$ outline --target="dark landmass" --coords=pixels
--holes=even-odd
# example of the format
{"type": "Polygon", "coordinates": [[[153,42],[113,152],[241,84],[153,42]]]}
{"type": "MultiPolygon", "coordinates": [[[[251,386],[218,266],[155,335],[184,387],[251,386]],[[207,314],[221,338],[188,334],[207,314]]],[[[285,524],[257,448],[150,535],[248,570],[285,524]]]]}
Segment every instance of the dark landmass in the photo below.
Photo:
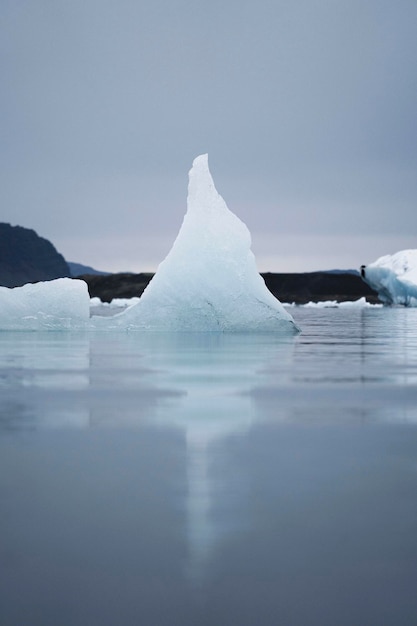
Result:
{"type": "MultiPolygon", "coordinates": [[[[313,272],[311,273],[291,274],[265,273],[261,274],[269,290],[282,302],[304,304],[310,301],[323,301],[327,300],[350,301],[365,297],[371,303],[379,303],[377,295],[369,286],[362,281],[359,274],[348,272],[313,272]]],[[[79,277],[87,283],[89,291],[91,297],[98,297],[104,302],[109,302],[115,298],[128,298],[141,295],[153,276],[152,273],[123,273],[104,276],[86,274],[79,277]]]]}
{"type": "Polygon", "coordinates": [[[77,277],[81,275],[87,274],[92,275],[102,275],[102,276],[111,274],[107,272],[94,269],[93,267],[84,265],[79,263],[67,261],[70,271],[72,277],[77,277]]]}
{"type": "Polygon", "coordinates": [[[155,274],[151,273],[141,273],[137,274],[131,273],[117,273],[103,276],[99,275],[84,274],[78,277],[87,283],[90,297],[99,297],[104,302],[109,302],[115,298],[124,298],[139,297],[143,292],[145,288],[155,274]]]}
{"type": "Polygon", "coordinates": [[[8,287],[15,287],[40,281],[46,281],[58,278],[70,276],[70,270],[64,258],[55,248],[50,241],[41,237],[33,230],[18,226],[12,226],[7,223],[0,223],[0,285],[8,287]]]}
{"type": "Polygon", "coordinates": [[[304,304],[310,301],[353,301],[363,297],[370,303],[380,303],[376,292],[363,282],[359,273],[345,272],[325,272],[321,271],[308,273],[263,273],[262,275],[269,290],[282,302],[304,304]]]}

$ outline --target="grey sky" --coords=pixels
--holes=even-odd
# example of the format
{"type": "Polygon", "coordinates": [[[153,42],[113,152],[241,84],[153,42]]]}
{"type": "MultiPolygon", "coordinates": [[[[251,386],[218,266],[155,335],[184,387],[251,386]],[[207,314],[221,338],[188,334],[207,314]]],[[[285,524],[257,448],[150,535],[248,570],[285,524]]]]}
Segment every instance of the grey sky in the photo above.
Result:
{"type": "Polygon", "coordinates": [[[70,0],[0,0],[1,101],[1,220],[30,227],[51,240],[67,259],[114,271],[155,269],[169,249],[179,229],[186,206],[187,173],[195,156],[206,151],[217,188],[231,208],[250,228],[260,270],[296,271],[359,266],[381,255],[417,245],[417,0],[221,0],[70,0]]]}

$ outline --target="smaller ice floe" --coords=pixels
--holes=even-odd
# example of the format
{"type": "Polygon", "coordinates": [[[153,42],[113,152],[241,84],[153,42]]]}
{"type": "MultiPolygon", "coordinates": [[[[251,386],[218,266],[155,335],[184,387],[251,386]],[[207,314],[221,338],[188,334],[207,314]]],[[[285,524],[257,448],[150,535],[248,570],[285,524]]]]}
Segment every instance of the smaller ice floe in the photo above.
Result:
{"type": "Polygon", "coordinates": [[[361,275],[363,280],[372,288],[377,292],[380,299],[384,304],[417,307],[417,250],[404,250],[392,255],[388,255],[381,257],[369,265],[361,267],[361,275]]]}
{"type": "Polygon", "coordinates": [[[98,297],[94,297],[90,299],[90,306],[100,306],[112,308],[118,308],[127,307],[131,306],[139,301],[140,297],[122,298],[115,298],[108,302],[104,302],[98,297]]]}
{"type": "Polygon", "coordinates": [[[115,298],[110,302],[102,302],[99,297],[94,297],[90,299],[90,315],[95,316],[111,317],[138,303],[140,298],[139,297],[123,298],[115,298]]]}
{"type": "Polygon", "coordinates": [[[67,278],[62,278],[54,280],[25,285],[21,287],[12,288],[0,287],[0,330],[67,330],[84,328],[88,323],[90,315],[90,300],[87,285],[84,281],[67,278]]]}
{"type": "Polygon", "coordinates": [[[333,301],[323,301],[315,302],[311,301],[307,303],[299,305],[295,303],[285,303],[284,306],[293,307],[297,306],[301,307],[310,308],[354,308],[377,307],[383,306],[379,304],[372,304],[368,302],[364,296],[355,301],[345,301],[339,302],[335,300],[333,301]]]}

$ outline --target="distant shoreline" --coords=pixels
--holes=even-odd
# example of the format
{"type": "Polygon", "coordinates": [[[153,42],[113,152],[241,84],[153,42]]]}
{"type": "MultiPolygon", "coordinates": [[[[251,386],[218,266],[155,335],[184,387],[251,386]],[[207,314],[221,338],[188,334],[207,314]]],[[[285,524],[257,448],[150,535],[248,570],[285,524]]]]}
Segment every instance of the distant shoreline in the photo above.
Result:
{"type": "MultiPolygon", "coordinates": [[[[358,275],[351,272],[329,272],[319,271],[304,273],[275,273],[271,272],[261,273],[269,290],[276,297],[282,302],[304,304],[311,301],[315,302],[331,300],[339,302],[356,300],[364,296],[369,303],[380,303],[377,294],[358,275]]],[[[128,298],[140,296],[154,275],[153,273],[117,273],[115,274],[101,275],[83,274],[77,277],[85,281],[88,286],[90,297],[98,297],[104,302],[109,302],[115,298],[128,298]]]]}

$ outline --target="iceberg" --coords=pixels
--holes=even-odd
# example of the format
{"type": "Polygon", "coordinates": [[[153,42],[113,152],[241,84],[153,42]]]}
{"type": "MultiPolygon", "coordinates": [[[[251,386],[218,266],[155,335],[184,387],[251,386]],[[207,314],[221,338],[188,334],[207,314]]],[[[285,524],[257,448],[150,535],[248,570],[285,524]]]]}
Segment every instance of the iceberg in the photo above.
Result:
{"type": "MultiPolygon", "coordinates": [[[[222,331],[243,332],[264,331],[297,332],[297,327],[292,317],[266,287],[263,278],[259,275],[251,248],[251,237],[247,226],[230,210],[216,189],[208,167],[208,157],[205,153],[195,159],[189,174],[187,209],[182,225],[172,248],[143,293],[138,303],[112,318],[112,324],[134,330],[169,331],[222,331]]],[[[97,319],[98,325],[109,322],[97,319]]]]}
{"type": "Polygon", "coordinates": [[[0,330],[72,330],[77,329],[100,330],[191,331],[279,332],[296,333],[298,329],[292,317],[267,288],[256,267],[255,258],[251,250],[251,238],[247,226],[228,209],[225,202],[216,190],[208,166],[208,155],[201,155],[194,160],[189,176],[187,211],[180,230],[172,248],[141,296],[129,307],[124,301],[115,315],[109,307],[103,316],[103,306],[96,301],[90,303],[87,285],[84,281],[66,278],[26,285],[12,289],[0,286],[0,330]],[[101,315],[94,315],[96,309],[101,311],[101,315]]]}
{"type": "Polygon", "coordinates": [[[32,284],[27,284],[21,287],[12,288],[0,287],[0,330],[68,330],[84,328],[88,325],[90,314],[90,300],[87,285],[84,281],[67,278],[63,278],[54,280],[32,284]]]}
{"type": "Polygon", "coordinates": [[[361,267],[361,275],[363,280],[372,288],[378,292],[378,296],[384,304],[417,307],[417,250],[402,250],[393,255],[387,255],[379,258],[371,264],[361,267]]]}

